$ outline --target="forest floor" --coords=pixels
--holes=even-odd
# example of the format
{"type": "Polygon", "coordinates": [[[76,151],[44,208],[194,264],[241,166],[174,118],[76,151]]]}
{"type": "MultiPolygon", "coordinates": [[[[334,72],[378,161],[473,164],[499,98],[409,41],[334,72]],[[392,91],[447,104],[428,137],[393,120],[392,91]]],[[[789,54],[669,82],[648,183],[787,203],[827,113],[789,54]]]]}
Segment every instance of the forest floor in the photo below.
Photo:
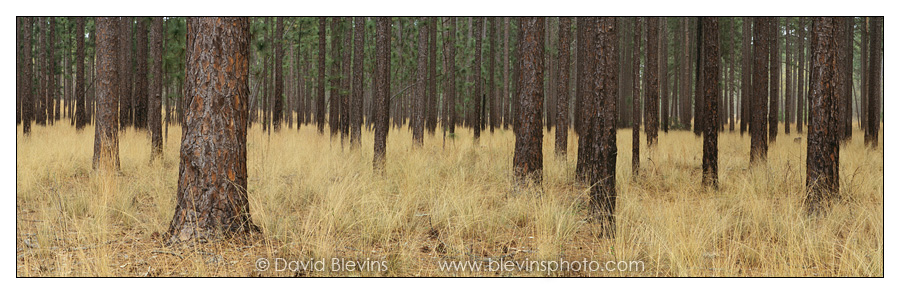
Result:
{"type": "Polygon", "coordinates": [[[372,132],[363,131],[363,149],[351,152],[346,141],[317,134],[314,125],[267,135],[258,125],[250,129],[248,148],[249,196],[252,219],[263,231],[255,238],[222,240],[189,247],[166,247],[159,236],[167,231],[174,212],[181,129],[170,125],[162,161],[151,164],[148,133],[127,128],[120,136],[121,174],[111,176],[92,173],[93,127],[78,131],[62,121],[55,126],[34,126],[31,136],[16,134],[16,276],[884,276],[884,165],[883,138],[876,151],[863,146],[863,134],[856,130],[850,143],[841,147],[840,162],[841,199],[825,217],[809,218],[802,206],[805,181],[806,137],[779,132],[777,142],[769,144],[768,163],[748,170],[750,138],[735,131],[722,133],[719,138],[719,190],[700,188],[701,140],[688,131],[660,132],[658,147],[649,151],[641,133],[641,177],[631,177],[631,129],[618,131],[617,187],[618,195],[618,237],[598,240],[599,226],[591,221],[586,187],[573,181],[577,149],[575,133],[569,135],[568,156],[564,159],[554,156],[553,131],[544,133],[544,182],[540,188],[518,188],[511,173],[515,137],[510,130],[484,131],[479,145],[473,145],[471,130],[463,127],[454,139],[426,135],[424,148],[413,148],[408,128],[392,129],[388,138],[386,175],[372,174],[372,132]],[[482,270],[448,270],[441,267],[451,261],[484,262],[482,270]],[[532,268],[497,266],[499,261],[529,264],[532,268]],[[570,261],[567,270],[551,270],[554,262],[570,261]],[[348,260],[360,262],[352,272],[346,264],[348,260]],[[270,267],[260,271],[260,260],[268,261],[270,267]],[[575,271],[574,261],[587,265],[575,271]]]}

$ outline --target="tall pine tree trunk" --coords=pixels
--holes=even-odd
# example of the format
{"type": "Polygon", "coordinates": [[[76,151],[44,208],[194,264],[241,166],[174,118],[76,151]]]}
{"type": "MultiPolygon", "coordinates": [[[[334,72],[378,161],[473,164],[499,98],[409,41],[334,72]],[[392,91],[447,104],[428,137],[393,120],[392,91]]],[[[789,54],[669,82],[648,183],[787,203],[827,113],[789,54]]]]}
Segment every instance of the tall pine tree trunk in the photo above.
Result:
{"type": "Polygon", "coordinates": [[[519,44],[522,48],[518,66],[520,70],[519,83],[522,87],[517,93],[516,103],[519,103],[519,112],[520,116],[516,133],[515,150],[513,165],[514,172],[519,180],[533,181],[537,183],[541,183],[543,166],[542,145],[543,135],[541,113],[543,106],[543,61],[542,54],[544,41],[545,17],[528,17],[520,19],[519,28],[522,33],[519,44]]]}
{"type": "Polygon", "coordinates": [[[375,124],[374,152],[373,165],[374,170],[383,172],[386,159],[386,140],[389,129],[390,81],[390,31],[391,21],[390,17],[378,17],[376,21],[376,44],[375,49],[376,53],[375,64],[374,86],[375,92],[374,96],[375,124]]]}
{"type": "Polygon", "coordinates": [[[119,90],[121,83],[119,70],[121,63],[117,36],[122,24],[123,20],[107,17],[98,17],[95,22],[97,66],[97,119],[95,125],[94,148],[92,165],[94,170],[119,170],[119,157],[118,134],[119,124],[117,115],[119,103],[119,90]]]}
{"type": "Polygon", "coordinates": [[[811,38],[811,56],[812,74],[809,78],[813,81],[810,99],[811,103],[810,112],[811,121],[807,140],[806,185],[809,193],[806,204],[809,213],[821,213],[831,200],[835,200],[839,191],[839,132],[838,128],[840,124],[838,104],[840,95],[837,83],[840,77],[838,60],[840,53],[835,45],[840,37],[840,27],[842,23],[835,18],[827,17],[817,17],[813,19],[811,38]]]}
{"type": "Polygon", "coordinates": [[[718,187],[718,124],[719,120],[718,109],[719,97],[721,93],[719,87],[720,78],[719,25],[717,17],[703,17],[701,21],[702,33],[703,70],[703,97],[704,109],[702,119],[705,119],[704,123],[703,148],[702,169],[703,173],[701,182],[705,186],[718,187]]]}

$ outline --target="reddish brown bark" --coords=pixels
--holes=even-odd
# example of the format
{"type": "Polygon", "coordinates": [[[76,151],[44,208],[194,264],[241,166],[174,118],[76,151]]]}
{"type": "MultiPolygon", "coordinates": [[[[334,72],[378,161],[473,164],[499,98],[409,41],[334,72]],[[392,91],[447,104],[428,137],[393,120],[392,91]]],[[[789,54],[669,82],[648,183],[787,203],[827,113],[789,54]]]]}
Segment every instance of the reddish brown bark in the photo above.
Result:
{"type": "Polygon", "coordinates": [[[811,35],[811,74],[812,86],[810,100],[810,115],[811,119],[807,140],[806,185],[809,193],[806,200],[807,209],[811,213],[821,213],[828,203],[838,197],[839,187],[839,130],[840,123],[838,106],[840,93],[837,84],[839,77],[839,53],[836,47],[837,40],[840,36],[840,30],[841,22],[835,18],[827,17],[815,17],[813,21],[811,35]]]}
{"type": "Polygon", "coordinates": [[[247,189],[247,137],[249,90],[250,24],[249,18],[204,18],[187,18],[185,103],[185,112],[178,186],[175,211],[168,233],[167,244],[203,242],[222,236],[243,235],[260,230],[251,221],[247,189]]]}
{"type": "Polygon", "coordinates": [[[119,170],[118,139],[119,119],[118,115],[119,83],[120,56],[118,52],[119,46],[118,31],[122,25],[119,19],[107,17],[98,17],[95,22],[97,70],[97,103],[93,159],[92,163],[93,169],[110,170],[119,170]]]}
{"type": "Polygon", "coordinates": [[[519,116],[513,165],[514,172],[519,179],[540,183],[542,179],[543,158],[542,153],[542,143],[543,137],[541,112],[543,105],[543,62],[542,53],[544,41],[544,33],[545,17],[526,17],[520,19],[519,28],[522,33],[519,44],[522,48],[521,60],[517,63],[520,69],[519,83],[522,87],[517,93],[516,101],[519,105],[519,116]]]}
{"type": "Polygon", "coordinates": [[[378,17],[376,21],[376,47],[374,85],[375,90],[373,107],[375,112],[374,122],[375,126],[374,151],[373,166],[376,171],[384,171],[386,151],[386,140],[389,129],[390,83],[390,31],[391,21],[390,17],[378,17]]]}
{"type": "Polygon", "coordinates": [[[602,17],[597,20],[595,51],[601,55],[592,71],[598,77],[592,88],[597,100],[597,107],[593,108],[591,114],[593,118],[591,123],[593,140],[591,147],[596,155],[596,159],[593,163],[594,166],[590,181],[593,184],[590,191],[592,207],[603,228],[601,237],[616,238],[616,221],[615,217],[616,205],[616,160],[617,156],[616,133],[618,78],[617,72],[618,68],[617,35],[617,20],[613,17],[602,17]]]}
{"type": "Polygon", "coordinates": [[[640,37],[641,33],[640,18],[636,18],[633,31],[634,33],[633,66],[634,71],[633,88],[632,115],[632,172],[633,176],[639,175],[640,161],[640,141],[639,136],[641,120],[640,104],[640,81],[639,77],[640,69],[640,37]]]}
{"type": "Polygon", "coordinates": [[[429,32],[423,25],[427,21],[427,17],[421,17],[419,21],[418,49],[418,53],[416,77],[416,91],[415,102],[411,124],[413,135],[413,146],[419,146],[423,145],[426,110],[426,99],[428,83],[427,79],[428,37],[429,32]]]}

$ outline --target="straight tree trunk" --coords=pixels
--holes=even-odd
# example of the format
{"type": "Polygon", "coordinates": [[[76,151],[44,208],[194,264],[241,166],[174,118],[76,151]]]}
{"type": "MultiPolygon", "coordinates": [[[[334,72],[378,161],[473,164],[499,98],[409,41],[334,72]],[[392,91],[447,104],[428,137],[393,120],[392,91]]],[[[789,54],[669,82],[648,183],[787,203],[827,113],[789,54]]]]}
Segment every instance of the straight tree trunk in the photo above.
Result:
{"type": "Polygon", "coordinates": [[[482,103],[480,102],[483,98],[482,84],[481,69],[482,62],[481,54],[483,26],[483,17],[474,17],[474,33],[475,54],[474,61],[472,70],[474,71],[474,86],[473,97],[475,102],[473,126],[474,138],[476,142],[479,140],[481,134],[482,118],[480,114],[482,113],[482,103]]]}
{"type": "Polygon", "coordinates": [[[593,69],[596,65],[599,56],[594,45],[596,36],[597,20],[593,17],[577,18],[578,40],[578,71],[578,78],[580,82],[577,86],[576,109],[576,134],[578,134],[578,150],[575,175],[576,180],[588,183],[594,172],[592,163],[596,160],[595,150],[591,148],[594,138],[591,134],[592,129],[590,125],[590,110],[595,109],[596,98],[593,94],[593,87],[598,77],[594,75],[593,69]]]}
{"type": "Polygon", "coordinates": [[[496,87],[494,82],[496,54],[496,37],[494,33],[499,26],[497,18],[489,18],[486,19],[490,21],[487,40],[488,38],[490,50],[488,57],[488,74],[485,85],[490,107],[489,118],[489,129],[492,134],[495,128],[498,124],[497,122],[499,118],[497,115],[498,111],[496,87]]]}
{"type": "Polygon", "coordinates": [[[341,56],[340,25],[340,17],[333,17],[331,25],[331,60],[329,80],[329,124],[330,134],[333,138],[340,133],[340,90],[341,81],[340,70],[341,56]]]}
{"type": "Polygon", "coordinates": [[[375,132],[373,166],[374,170],[382,172],[384,171],[386,151],[386,140],[389,128],[390,82],[390,31],[391,21],[390,17],[378,17],[376,21],[376,52],[375,65],[374,86],[375,91],[373,107],[375,111],[375,132]]]}
{"type": "Polygon", "coordinates": [[[861,91],[860,100],[859,118],[860,122],[860,129],[865,132],[867,128],[868,104],[868,58],[869,52],[868,47],[869,39],[868,41],[869,31],[869,17],[863,17],[862,21],[860,49],[860,87],[861,91]]]}
{"type": "Polygon", "coordinates": [[[646,134],[648,147],[652,147],[656,145],[658,139],[659,111],[659,98],[660,94],[659,77],[659,54],[658,50],[659,42],[659,17],[647,17],[646,52],[646,79],[647,83],[645,86],[646,90],[645,99],[646,125],[646,134]]]}
{"type": "Polygon", "coordinates": [[[702,117],[706,121],[703,123],[704,129],[703,148],[702,169],[703,173],[702,180],[702,185],[710,187],[718,187],[718,110],[719,95],[721,94],[719,87],[720,70],[719,39],[719,26],[717,17],[702,17],[702,22],[703,52],[703,77],[704,113],[702,117]]]}
{"type": "Polygon", "coordinates": [[[97,110],[97,118],[95,125],[94,148],[92,166],[94,170],[119,171],[119,147],[118,132],[119,126],[117,113],[118,107],[120,78],[119,71],[121,63],[121,55],[117,52],[120,47],[116,45],[120,41],[117,37],[117,32],[121,29],[123,20],[107,17],[98,17],[95,22],[97,66],[98,81],[97,88],[98,97],[97,110]]]}
{"type": "MultiPolygon", "coordinates": [[[[557,103],[555,141],[555,153],[563,159],[566,158],[567,149],[568,121],[568,90],[569,86],[568,82],[569,66],[569,33],[571,30],[571,17],[560,17],[559,22],[559,40],[558,47],[559,49],[558,62],[559,67],[557,85],[557,103]]],[[[504,81],[506,74],[504,71],[504,81]]]]}
{"type": "Polygon", "coordinates": [[[350,110],[351,77],[352,53],[353,52],[352,43],[353,34],[352,27],[352,18],[346,17],[344,22],[342,33],[343,46],[342,47],[342,73],[340,97],[340,126],[342,147],[345,137],[349,142],[350,110]]]}
{"type": "Polygon", "coordinates": [[[691,44],[689,19],[685,16],[682,21],[683,33],[683,48],[682,71],[681,75],[682,81],[682,88],[680,100],[681,104],[681,121],[682,125],[685,130],[691,130],[692,121],[691,102],[691,98],[690,94],[691,90],[691,74],[692,62],[690,58],[691,54],[690,53],[691,44]]]}
{"type": "MultiPolygon", "coordinates": [[[[513,164],[515,174],[520,181],[531,181],[541,184],[543,164],[542,147],[543,136],[541,114],[544,93],[541,84],[543,80],[543,64],[542,53],[544,41],[545,17],[528,17],[520,19],[519,28],[522,33],[519,44],[522,48],[521,60],[517,63],[520,68],[519,84],[523,86],[517,93],[516,101],[519,105],[520,117],[516,134],[515,152],[513,164]]],[[[476,24],[476,28],[481,26],[476,24]]]]}
{"type": "Polygon", "coordinates": [[[805,35],[806,29],[805,25],[806,17],[799,17],[799,38],[797,42],[799,46],[798,53],[799,64],[798,69],[798,76],[796,104],[796,129],[798,134],[803,134],[803,106],[806,105],[804,97],[806,92],[804,91],[805,79],[808,75],[805,71],[806,67],[805,62],[805,44],[806,46],[805,35]]]}
{"type": "Polygon", "coordinates": [[[668,133],[669,127],[669,103],[668,80],[668,41],[667,18],[663,17],[662,16],[660,24],[660,58],[659,62],[660,66],[660,71],[659,75],[660,81],[660,93],[661,105],[660,122],[663,132],[668,133]]]}
{"type": "Polygon", "coordinates": [[[186,67],[185,94],[187,98],[180,161],[179,177],[175,211],[168,233],[167,244],[203,242],[223,236],[246,235],[260,230],[251,220],[247,189],[247,138],[249,90],[250,18],[204,18],[187,18],[186,67]]]}
{"type": "Polygon", "coordinates": [[[427,79],[428,37],[428,31],[424,26],[427,21],[427,17],[421,17],[419,21],[418,38],[418,49],[416,90],[414,113],[412,121],[413,139],[414,146],[422,146],[424,138],[424,130],[426,111],[427,79]]]}
{"type": "Polygon", "coordinates": [[[617,34],[617,19],[613,17],[602,17],[597,21],[595,51],[600,53],[599,59],[593,71],[600,81],[593,85],[593,91],[597,97],[598,107],[592,109],[592,134],[595,138],[591,147],[597,155],[590,181],[592,184],[590,192],[592,207],[602,225],[601,237],[616,238],[616,162],[617,156],[616,129],[618,78],[617,72],[619,67],[618,63],[617,34]]]}
{"type": "Polygon", "coordinates": [[[283,67],[284,51],[282,44],[284,29],[284,17],[278,17],[276,21],[276,27],[274,36],[272,37],[274,49],[274,65],[273,69],[274,85],[274,93],[272,97],[272,127],[276,132],[280,130],[282,122],[284,106],[284,71],[283,67]]]}
{"type": "Polygon", "coordinates": [[[365,36],[365,21],[363,17],[356,17],[354,23],[354,31],[353,82],[353,96],[350,105],[350,145],[351,149],[358,149],[361,145],[362,108],[363,96],[363,84],[365,36]]]}
{"type": "Polygon", "coordinates": [[[769,96],[768,127],[768,138],[769,142],[775,142],[778,131],[779,97],[779,86],[781,82],[780,56],[778,46],[778,35],[780,31],[777,18],[769,18],[767,23],[769,43],[769,58],[770,66],[769,88],[770,92],[769,96]]]}
{"type": "Polygon", "coordinates": [[[326,49],[325,51],[326,43],[326,17],[318,17],[319,22],[318,31],[319,35],[318,56],[318,77],[317,81],[318,85],[316,104],[316,120],[318,132],[324,135],[325,115],[325,65],[326,57],[325,59],[326,49]]]}
{"type": "Polygon", "coordinates": [[[139,17],[136,22],[135,36],[136,54],[136,63],[137,69],[135,70],[134,109],[134,122],[135,128],[142,129],[146,129],[147,127],[149,85],[148,76],[148,38],[147,17],[139,17]]]}
{"type": "Polygon", "coordinates": [[[633,62],[633,70],[634,74],[633,85],[632,118],[632,173],[635,178],[640,174],[640,141],[639,136],[641,120],[640,105],[640,57],[640,39],[641,33],[640,18],[636,18],[634,23],[633,62]]]}
{"type": "Polygon", "coordinates": [[[55,48],[56,44],[55,35],[55,17],[49,17],[49,28],[47,32],[47,40],[45,50],[47,50],[47,65],[48,70],[45,77],[47,85],[46,107],[47,111],[47,119],[50,125],[55,124],[55,121],[59,119],[57,110],[56,99],[57,85],[55,75],[56,70],[55,69],[56,64],[55,59],[55,48]]]}
{"type": "Polygon", "coordinates": [[[450,33],[447,42],[449,50],[449,66],[446,70],[448,83],[448,93],[449,117],[448,130],[451,134],[455,133],[455,129],[457,117],[456,108],[457,103],[456,82],[456,45],[457,17],[451,17],[450,33]]]}
{"type": "Polygon", "coordinates": [[[36,98],[34,93],[33,84],[33,69],[32,46],[32,30],[34,18],[28,17],[24,17],[22,27],[23,35],[23,63],[22,86],[22,113],[23,135],[29,135],[31,131],[31,124],[34,119],[35,110],[34,106],[36,98]]]}
{"type": "Polygon", "coordinates": [[[702,32],[702,22],[697,21],[697,31],[694,44],[696,48],[695,82],[694,93],[694,134],[699,137],[704,129],[704,125],[705,120],[703,111],[705,104],[703,100],[704,96],[702,92],[704,88],[703,81],[703,75],[702,71],[704,67],[703,62],[704,62],[703,55],[703,46],[700,45],[703,39],[702,32]]]}
{"type": "Polygon", "coordinates": [[[25,50],[22,44],[23,33],[22,24],[26,19],[23,17],[16,17],[16,89],[16,125],[20,124],[22,121],[22,108],[23,84],[23,78],[21,74],[23,71],[23,51],[25,50]]]}
{"type": "Polygon", "coordinates": [[[867,118],[868,128],[866,129],[865,142],[874,149],[878,146],[878,140],[880,124],[881,88],[880,84],[882,81],[882,56],[883,52],[882,41],[883,36],[882,27],[883,17],[872,17],[871,20],[871,28],[868,47],[869,51],[868,72],[867,76],[868,84],[868,113],[867,118]]]}
{"type": "Polygon", "coordinates": [[[754,92],[752,96],[752,118],[750,122],[751,144],[751,152],[750,163],[752,165],[758,162],[766,162],[768,146],[766,137],[768,110],[766,103],[768,101],[769,69],[770,64],[768,59],[769,49],[769,30],[768,26],[769,20],[762,17],[755,17],[754,21],[753,38],[755,41],[753,48],[753,55],[754,59],[752,88],[754,92]]]}
{"type": "Polygon", "coordinates": [[[162,69],[163,49],[162,45],[163,25],[163,17],[154,17],[152,20],[150,48],[153,61],[151,72],[153,75],[153,79],[150,85],[149,100],[149,107],[147,111],[148,117],[148,123],[151,139],[151,159],[161,157],[163,152],[163,145],[161,123],[161,97],[163,80],[162,77],[162,69]]]}
{"type": "Polygon", "coordinates": [[[75,91],[76,107],[75,111],[76,121],[76,129],[80,130],[84,128],[89,121],[86,113],[85,94],[84,61],[85,57],[84,46],[84,31],[85,21],[83,17],[76,17],[76,31],[75,35],[76,43],[76,87],[75,91]]]}
{"type": "Polygon", "coordinates": [[[121,102],[119,112],[120,119],[119,123],[123,130],[127,127],[132,125],[133,111],[131,90],[132,74],[130,63],[131,39],[131,26],[133,22],[132,18],[124,17],[120,23],[119,48],[118,52],[119,62],[119,73],[122,75],[119,78],[119,96],[121,102]]]}
{"type": "Polygon", "coordinates": [[[836,43],[841,42],[836,39],[841,37],[841,21],[836,18],[826,17],[815,17],[813,21],[811,35],[812,86],[810,99],[812,104],[810,110],[811,121],[807,140],[806,185],[809,193],[806,200],[806,204],[808,212],[817,214],[823,212],[829,202],[835,200],[839,191],[839,124],[839,91],[837,84],[840,77],[839,53],[836,43]]]}
{"type": "Polygon", "coordinates": [[[437,122],[437,107],[436,68],[437,59],[436,56],[437,25],[436,25],[438,18],[434,17],[430,17],[426,23],[428,34],[428,58],[427,81],[428,85],[427,90],[427,100],[426,111],[427,115],[425,124],[430,135],[434,135],[436,130],[437,122]]]}
{"type": "Polygon", "coordinates": [[[509,65],[509,17],[504,17],[503,28],[503,51],[502,56],[504,69],[502,74],[503,78],[503,83],[502,101],[501,105],[503,116],[503,123],[504,129],[508,129],[509,123],[511,120],[509,105],[514,103],[510,99],[510,94],[509,83],[510,85],[509,74],[510,70],[509,65]]]}

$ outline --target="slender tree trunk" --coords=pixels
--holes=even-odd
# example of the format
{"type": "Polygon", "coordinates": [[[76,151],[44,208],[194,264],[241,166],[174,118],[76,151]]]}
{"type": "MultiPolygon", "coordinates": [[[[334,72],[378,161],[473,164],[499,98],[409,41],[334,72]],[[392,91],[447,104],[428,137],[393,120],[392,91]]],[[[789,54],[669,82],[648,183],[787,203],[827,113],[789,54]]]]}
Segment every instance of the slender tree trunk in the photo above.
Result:
{"type": "Polygon", "coordinates": [[[812,104],[810,108],[811,123],[809,127],[809,133],[807,147],[807,166],[806,185],[809,192],[806,204],[809,213],[821,213],[831,200],[835,200],[839,191],[839,127],[840,123],[838,106],[840,93],[836,83],[840,77],[838,60],[840,53],[836,47],[837,39],[841,37],[840,27],[842,23],[837,18],[823,17],[815,17],[813,21],[811,36],[811,54],[812,76],[810,77],[813,82],[810,99],[812,104]]]}
{"type": "Polygon", "coordinates": [[[147,114],[149,92],[148,71],[148,41],[147,20],[144,16],[136,19],[135,39],[136,38],[135,44],[137,47],[135,51],[137,69],[134,72],[135,79],[134,83],[135,87],[134,92],[134,122],[135,128],[142,129],[147,129],[147,114]]]}
{"type": "Polygon", "coordinates": [[[341,51],[340,32],[340,17],[333,17],[331,24],[331,56],[330,73],[328,78],[330,91],[328,100],[329,106],[329,128],[331,137],[337,136],[340,132],[340,92],[341,79],[340,74],[341,51]]]}
{"type": "Polygon", "coordinates": [[[23,17],[16,17],[16,89],[16,125],[20,124],[22,121],[22,98],[24,89],[23,88],[23,79],[22,75],[23,69],[23,62],[24,64],[23,55],[24,48],[22,45],[23,31],[22,24],[26,19],[23,17]]]}
{"type": "Polygon", "coordinates": [[[390,17],[378,17],[376,23],[376,59],[374,81],[375,94],[374,98],[375,122],[374,154],[373,163],[374,170],[383,172],[386,158],[386,140],[389,128],[390,82],[390,31],[391,21],[390,17]]]}
{"type": "Polygon", "coordinates": [[[119,171],[119,161],[118,130],[119,126],[117,113],[118,107],[120,78],[119,71],[121,63],[120,54],[116,51],[119,49],[117,36],[117,32],[123,26],[120,19],[105,17],[96,18],[95,24],[98,84],[97,83],[98,95],[97,120],[95,124],[94,149],[92,165],[93,169],[119,171]]]}
{"type": "Polygon", "coordinates": [[[284,105],[284,71],[283,67],[284,51],[282,43],[284,28],[284,17],[278,17],[276,21],[276,27],[274,35],[272,38],[272,44],[274,47],[274,65],[273,69],[274,87],[274,93],[272,97],[272,127],[276,132],[280,130],[282,122],[284,105]]]}
{"type": "Polygon", "coordinates": [[[769,43],[769,56],[770,68],[769,87],[770,92],[769,96],[768,127],[768,141],[775,142],[778,133],[779,95],[779,88],[781,81],[780,58],[778,46],[778,34],[780,34],[780,29],[778,25],[777,18],[769,18],[767,24],[769,43]]]}
{"type": "Polygon", "coordinates": [[[861,91],[860,100],[859,118],[860,122],[860,129],[865,132],[867,128],[868,104],[867,102],[869,97],[868,94],[868,58],[869,52],[868,47],[869,39],[868,41],[869,31],[869,17],[863,17],[862,23],[860,49],[860,87],[861,91]]]}
{"type": "Polygon", "coordinates": [[[430,17],[426,23],[426,28],[428,31],[428,42],[427,46],[428,62],[427,74],[426,113],[427,115],[425,123],[429,134],[434,135],[436,130],[437,122],[437,103],[436,74],[436,51],[437,29],[436,23],[438,18],[430,17]]]}
{"type": "Polygon", "coordinates": [[[58,118],[58,105],[56,104],[57,80],[55,77],[56,68],[55,51],[56,42],[55,33],[55,17],[49,17],[49,28],[47,32],[47,40],[45,50],[47,50],[47,65],[48,70],[45,77],[47,85],[46,107],[47,111],[47,120],[52,126],[58,118]]]}
{"type": "Polygon", "coordinates": [[[704,117],[705,113],[703,112],[705,104],[703,100],[704,96],[701,91],[704,89],[703,80],[703,75],[702,71],[704,67],[703,51],[702,50],[703,46],[700,45],[703,39],[702,32],[702,23],[697,20],[697,31],[695,39],[696,42],[692,42],[696,48],[695,82],[694,93],[694,134],[700,136],[704,128],[704,122],[706,121],[704,117]]]}
{"type": "Polygon", "coordinates": [[[542,145],[543,135],[541,115],[543,92],[541,85],[543,78],[543,64],[542,53],[544,41],[545,18],[541,17],[520,18],[519,27],[522,33],[520,40],[522,51],[521,60],[517,63],[520,69],[519,84],[523,86],[517,93],[517,101],[521,115],[516,133],[516,137],[514,161],[514,171],[519,180],[533,181],[541,184],[543,166],[542,145]]]}
{"type": "Polygon", "coordinates": [[[474,72],[474,89],[473,96],[475,103],[474,114],[475,112],[473,123],[474,138],[476,142],[479,140],[481,133],[482,118],[480,114],[482,113],[482,103],[479,102],[483,99],[481,68],[482,62],[481,53],[483,26],[483,17],[474,17],[474,23],[475,55],[472,71],[474,72]]]}
{"type": "Polygon", "coordinates": [[[363,94],[363,84],[365,36],[365,21],[363,17],[356,17],[354,23],[354,31],[353,82],[353,96],[350,105],[350,143],[351,149],[356,149],[360,147],[361,143],[362,110],[363,94]]]}
{"type": "Polygon", "coordinates": [[[719,26],[717,17],[702,17],[702,22],[703,52],[703,77],[704,113],[702,117],[705,121],[703,124],[704,128],[702,170],[703,171],[702,182],[704,186],[718,187],[718,120],[718,104],[720,92],[719,85],[720,72],[719,35],[719,26]]]}
{"type": "Polygon", "coordinates": [[[342,70],[341,89],[339,97],[340,99],[340,112],[339,116],[342,147],[345,137],[349,142],[350,110],[351,76],[352,54],[353,50],[352,45],[353,31],[351,30],[352,26],[352,18],[346,17],[344,23],[342,33],[342,38],[343,42],[342,49],[342,70]]]}
{"type": "Polygon", "coordinates": [[[162,36],[163,32],[162,27],[163,21],[163,17],[153,17],[150,36],[151,40],[150,43],[151,55],[153,60],[152,69],[153,79],[150,85],[148,117],[148,125],[151,136],[151,159],[162,156],[163,149],[163,145],[161,129],[161,108],[162,74],[162,60],[163,56],[162,45],[162,36]]]}
{"type": "Polygon", "coordinates": [[[456,45],[455,47],[456,41],[457,19],[455,16],[451,18],[450,32],[448,41],[449,45],[449,61],[448,76],[447,78],[449,83],[448,90],[448,96],[450,100],[449,104],[449,120],[448,127],[450,133],[455,133],[455,129],[457,117],[456,108],[457,103],[456,82],[456,45]]]}
{"type": "Polygon", "coordinates": [[[489,129],[491,133],[493,133],[499,117],[497,115],[498,111],[496,87],[494,82],[496,54],[496,37],[494,33],[499,26],[497,18],[485,18],[490,21],[489,30],[487,28],[489,45],[490,47],[488,57],[488,74],[485,85],[490,107],[489,118],[489,129]]]}
{"type": "Polygon", "coordinates": [[[691,130],[692,121],[691,102],[691,98],[690,94],[691,90],[691,72],[692,62],[690,58],[691,39],[690,34],[690,24],[688,18],[686,17],[682,19],[683,35],[683,48],[682,71],[681,75],[682,81],[682,90],[680,99],[681,101],[681,121],[682,125],[685,130],[691,130]]]}
{"type": "Polygon", "coordinates": [[[318,31],[319,35],[318,58],[318,77],[317,81],[318,85],[316,104],[316,119],[318,131],[320,134],[324,134],[325,116],[325,66],[326,60],[325,56],[326,52],[325,48],[326,46],[326,17],[318,17],[319,22],[318,31]]]}
{"type": "Polygon", "coordinates": [[[766,162],[768,146],[766,137],[768,110],[766,103],[769,97],[768,87],[769,83],[769,39],[767,36],[769,33],[768,20],[762,17],[754,18],[753,38],[755,41],[753,48],[753,55],[754,59],[752,88],[754,92],[752,96],[752,106],[751,111],[753,116],[750,122],[751,144],[751,156],[750,161],[751,165],[760,162],[766,162]]]}
{"type": "Polygon", "coordinates": [[[29,135],[31,131],[31,124],[34,119],[34,115],[35,111],[34,106],[35,96],[33,86],[33,69],[32,46],[32,30],[34,19],[30,17],[24,17],[22,27],[23,35],[23,58],[22,91],[22,113],[23,135],[29,135]]]}
{"type": "Polygon", "coordinates": [[[660,94],[659,77],[659,54],[658,50],[659,42],[659,17],[647,17],[646,52],[646,78],[647,84],[645,85],[646,91],[645,101],[646,123],[646,134],[648,147],[652,147],[656,145],[658,139],[659,111],[659,98],[660,94]]]}
{"type": "Polygon", "coordinates": [[[185,97],[191,97],[186,104],[175,212],[168,233],[167,244],[202,242],[224,235],[245,235],[260,230],[251,220],[247,189],[247,137],[249,89],[250,23],[249,18],[187,18],[186,67],[185,97]]]}
{"type": "Polygon", "coordinates": [[[881,93],[882,71],[882,60],[883,48],[882,43],[883,33],[882,31],[883,17],[874,17],[870,18],[871,24],[871,28],[868,47],[869,51],[868,72],[867,76],[868,84],[868,88],[867,92],[868,96],[868,113],[867,118],[868,128],[866,129],[865,142],[874,149],[878,146],[878,140],[880,124],[881,93]]]}
{"type": "Polygon", "coordinates": [[[616,220],[615,216],[616,206],[616,161],[617,157],[616,130],[618,78],[617,72],[619,67],[618,62],[619,56],[617,46],[617,19],[613,17],[601,17],[597,22],[595,52],[599,52],[600,56],[596,65],[592,70],[601,82],[593,84],[593,91],[597,97],[597,107],[593,108],[591,116],[594,117],[592,124],[594,138],[592,147],[597,156],[594,165],[592,176],[590,180],[592,184],[590,192],[592,206],[602,225],[601,237],[616,238],[616,220]]]}
{"type": "Polygon", "coordinates": [[[503,51],[502,56],[504,69],[502,74],[503,78],[503,83],[502,101],[501,105],[503,117],[503,123],[504,129],[508,129],[509,123],[511,120],[509,105],[514,103],[510,99],[510,94],[509,83],[510,85],[509,74],[510,70],[509,65],[509,17],[503,17],[503,51]]]}
{"type": "Polygon", "coordinates": [[[641,35],[640,18],[636,18],[634,23],[633,62],[634,75],[633,84],[632,118],[632,173],[635,177],[639,175],[640,171],[640,141],[639,136],[641,120],[640,105],[640,57],[640,37],[641,35]]]}
{"type": "Polygon", "coordinates": [[[75,113],[76,119],[76,129],[80,130],[83,129],[88,122],[88,119],[86,111],[85,96],[84,59],[85,59],[84,44],[84,23],[85,21],[83,17],[76,17],[76,32],[75,36],[76,40],[76,87],[75,91],[76,107],[75,113]]]}
{"type": "Polygon", "coordinates": [[[667,18],[663,17],[662,16],[660,24],[660,61],[659,59],[660,69],[659,77],[660,79],[661,119],[660,125],[661,124],[663,132],[668,133],[669,127],[669,103],[668,80],[668,39],[667,18]]]}
{"type": "Polygon", "coordinates": [[[596,161],[596,155],[591,147],[594,139],[591,135],[590,118],[590,110],[595,109],[595,97],[592,89],[598,77],[594,75],[593,69],[598,61],[599,53],[595,52],[594,41],[596,37],[597,21],[594,17],[577,18],[578,42],[578,79],[576,103],[576,134],[578,134],[578,150],[575,175],[577,181],[589,182],[594,172],[592,162],[596,161]]]}
{"type": "Polygon", "coordinates": [[[805,23],[806,17],[799,17],[799,38],[797,42],[799,46],[798,53],[799,64],[798,69],[798,76],[796,104],[796,129],[798,134],[803,134],[803,114],[805,91],[803,92],[804,78],[809,76],[805,71],[806,67],[805,62],[805,31],[806,33],[805,23]]]}
{"type": "Polygon", "coordinates": [[[424,26],[427,21],[427,17],[421,17],[419,21],[418,38],[418,45],[417,74],[416,87],[417,91],[416,95],[413,120],[412,125],[414,146],[422,146],[424,138],[424,130],[426,110],[427,80],[427,57],[428,51],[427,44],[429,31],[424,26]]]}
{"type": "MultiPolygon", "coordinates": [[[[555,142],[555,153],[564,160],[567,152],[568,124],[568,98],[569,50],[569,33],[571,30],[571,17],[560,17],[559,22],[559,41],[558,46],[559,50],[558,61],[559,67],[557,85],[557,100],[556,119],[555,142]]],[[[504,72],[504,78],[507,73],[504,72]]]]}

